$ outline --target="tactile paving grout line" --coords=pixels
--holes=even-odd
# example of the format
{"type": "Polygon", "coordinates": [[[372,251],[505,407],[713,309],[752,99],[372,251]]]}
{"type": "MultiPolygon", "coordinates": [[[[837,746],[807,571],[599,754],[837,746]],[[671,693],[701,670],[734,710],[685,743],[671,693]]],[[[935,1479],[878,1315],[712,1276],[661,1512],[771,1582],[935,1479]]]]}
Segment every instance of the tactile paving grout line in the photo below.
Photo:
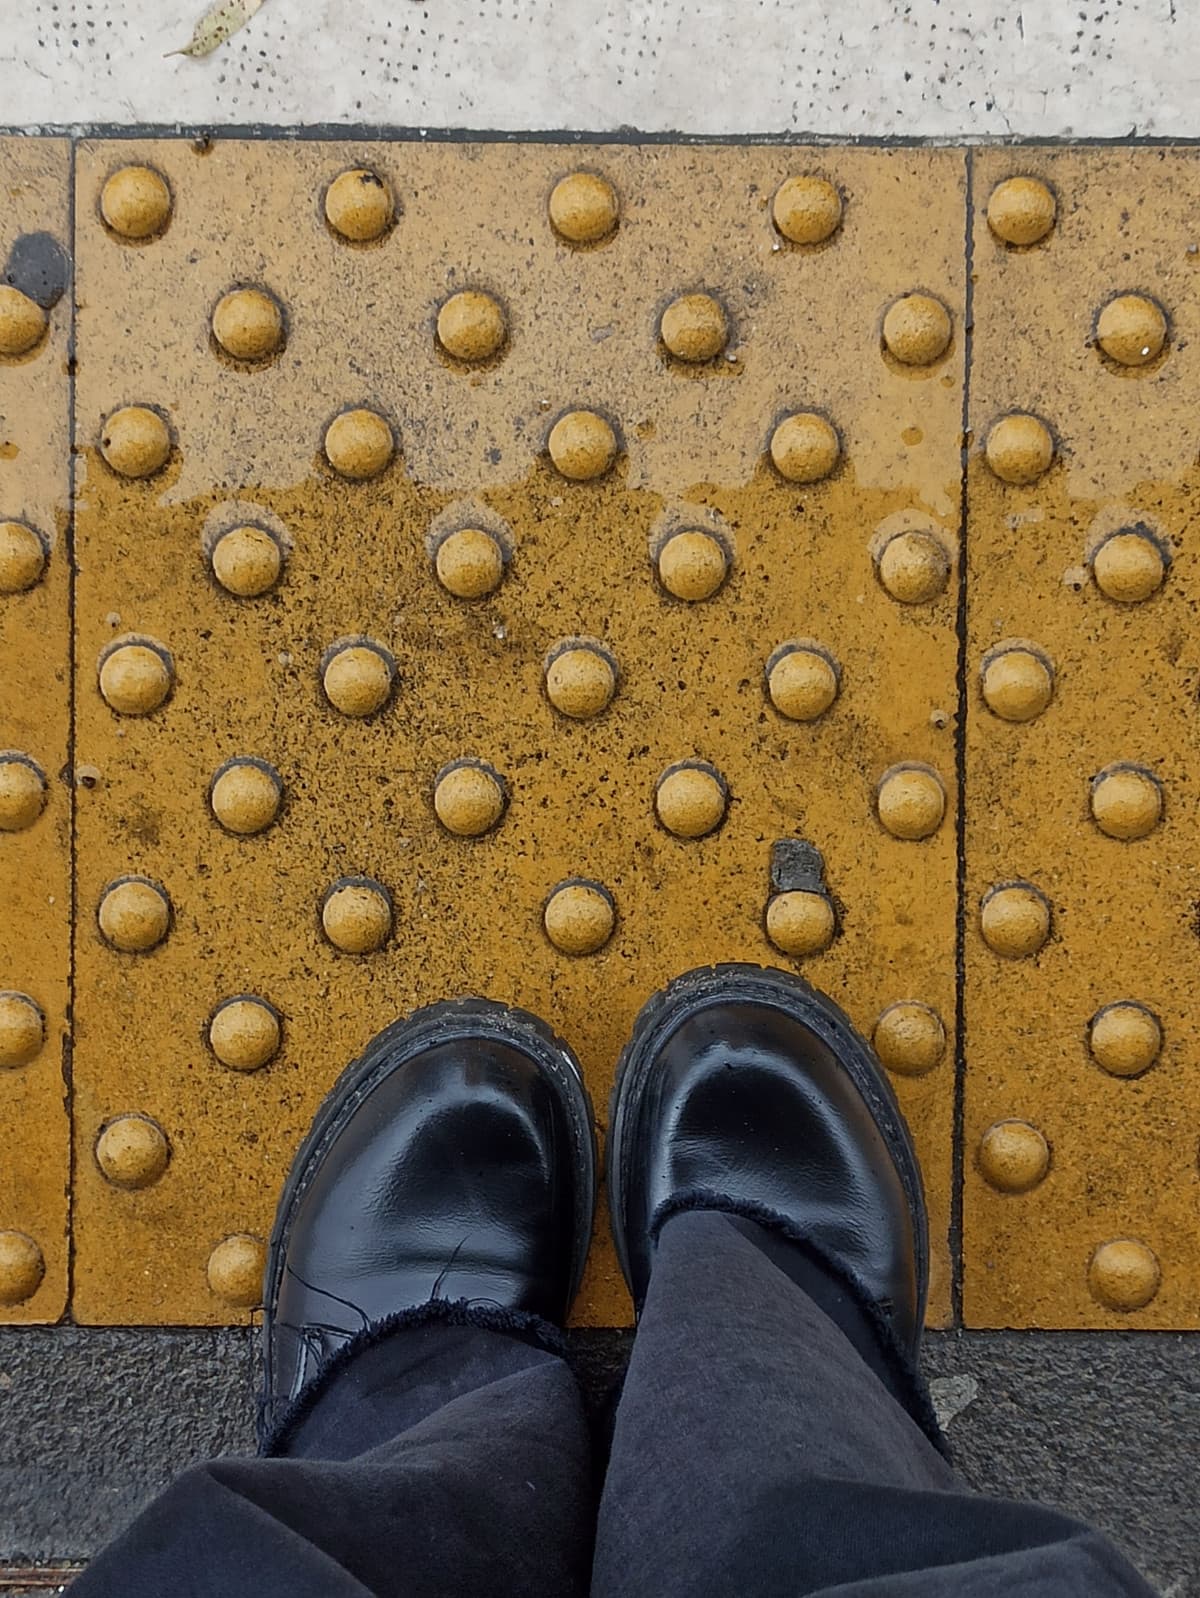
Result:
{"type": "Polygon", "coordinates": [[[966,874],[967,816],[966,742],[969,707],[968,611],[971,526],[967,468],[970,431],[970,401],[974,346],[974,269],[973,228],[975,204],[975,175],[974,150],[965,150],[965,190],[963,236],[964,264],[964,361],[960,445],[960,553],[961,579],[958,587],[955,624],[957,644],[956,674],[955,771],[957,802],[955,821],[955,870],[956,892],[954,951],[955,1031],[949,1242],[952,1269],[951,1292],[951,1322],[956,1327],[962,1324],[963,1288],[963,1131],[966,1089],[966,931],[964,911],[966,874]]]}
{"type": "MultiPolygon", "coordinates": [[[[76,407],[77,346],[75,269],[77,140],[70,143],[68,209],[68,233],[70,261],[71,310],[68,340],[68,428],[69,452],[66,544],[69,560],[68,583],[68,781],[70,797],[69,822],[69,887],[70,917],[68,961],[68,994],[72,1027],[77,993],[74,931],[78,914],[77,799],[79,787],[91,779],[76,754],[77,672],[76,582],[78,569],[75,520],[77,498],[76,407]]],[[[66,1038],[63,1071],[69,1127],[69,1184],[67,1196],[68,1247],[67,1252],[68,1314],[74,1298],[74,1207],[75,1177],[80,1155],[76,1133],[74,1106],[74,1032],[66,1038]]]]}

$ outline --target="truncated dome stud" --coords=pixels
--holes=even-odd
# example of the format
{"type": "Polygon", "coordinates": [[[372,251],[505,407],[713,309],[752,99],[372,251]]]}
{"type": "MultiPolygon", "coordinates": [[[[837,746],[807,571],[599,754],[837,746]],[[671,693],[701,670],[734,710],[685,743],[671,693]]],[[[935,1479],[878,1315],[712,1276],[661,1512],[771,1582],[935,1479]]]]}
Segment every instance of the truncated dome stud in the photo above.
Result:
{"type": "Polygon", "coordinates": [[[1046,237],[1054,226],[1056,215],[1056,201],[1053,193],[1043,181],[1029,176],[1015,176],[998,183],[989,196],[986,209],[987,221],[994,234],[1005,243],[1017,246],[1029,246],[1046,237]]]}
{"type": "Polygon", "coordinates": [[[793,721],[810,722],[819,718],[832,706],[839,692],[840,676],[836,661],[830,653],[819,646],[797,643],[784,645],[774,652],[767,664],[767,689],[772,705],[780,714],[793,721]]]}
{"type": "Polygon", "coordinates": [[[325,216],[331,228],[344,239],[356,243],[367,243],[379,238],[391,224],[395,213],[391,192],[385,180],[371,170],[356,168],[340,173],[327,188],[324,204],[325,216]]]}
{"type": "Polygon", "coordinates": [[[274,822],[278,815],[283,798],[283,784],[278,772],[266,762],[252,758],[235,758],[226,763],[216,774],[210,792],[210,803],[214,818],[230,833],[247,836],[262,832],[274,822]]]}
{"type": "Polygon", "coordinates": [[[690,363],[701,363],[712,359],[724,349],[728,341],[729,331],[725,313],[719,302],[710,295],[702,293],[690,293],[675,299],[662,314],[659,332],[668,351],[678,359],[690,363]]]}
{"type": "Polygon", "coordinates": [[[268,1063],[279,1050],[281,1039],[281,1028],[278,1013],[263,999],[250,995],[231,997],[219,1005],[210,1019],[208,1030],[209,1043],[217,1060],[230,1069],[243,1072],[256,1071],[268,1063]]]}
{"type": "Polygon", "coordinates": [[[23,523],[14,521],[1,521],[0,526],[0,594],[18,594],[33,588],[43,576],[47,560],[47,548],[42,538],[34,530],[23,523]]]}
{"type": "Polygon", "coordinates": [[[1163,801],[1161,784],[1151,772],[1138,766],[1118,764],[1097,775],[1091,786],[1090,805],[1092,816],[1100,830],[1108,836],[1120,841],[1133,841],[1144,837],[1158,825],[1162,815],[1163,801]]]}
{"type": "Polygon", "coordinates": [[[44,336],[47,326],[47,315],[38,304],[18,289],[7,284],[0,284],[0,356],[15,358],[29,353],[44,336]]]}
{"type": "Polygon", "coordinates": [[[491,533],[477,528],[463,528],[450,533],[436,546],[435,569],[438,580],[447,591],[456,597],[471,600],[486,597],[498,588],[504,576],[504,554],[499,542],[491,533]]]}
{"type": "Polygon", "coordinates": [[[214,577],[227,592],[239,598],[257,597],[269,591],[278,581],[283,565],[283,551],[277,538],[265,529],[254,524],[232,528],[221,536],[212,549],[211,563],[214,577]]]}
{"type": "Polygon", "coordinates": [[[344,879],[332,885],[326,894],[321,907],[322,927],[329,942],[344,953],[360,955],[374,952],[382,948],[391,934],[393,923],[391,896],[380,882],[370,878],[358,877],[344,879]]]}
{"type": "Polygon", "coordinates": [[[437,335],[442,348],[454,358],[467,363],[484,361],[497,353],[504,345],[507,335],[506,319],[502,308],[494,297],[482,291],[466,290],[453,295],[440,307],[437,318],[437,335]]]}
{"type": "Polygon", "coordinates": [[[460,837],[475,838],[484,835],[497,825],[504,813],[507,797],[505,786],[498,773],[481,761],[465,760],[450,763],[439,772],[435,781],[434,806],[438,819],[448,831],[460,837]]]}
{"type": "Polygon", "coordinates": [[[33,999],[24,993],[6,991],[0,993],[0,1069],[15,1069],[30,1064],[41,1052],[45,1042],[45,1019],[40,1007],[33,999]]]}
{"type": "Polygon", "coordinates": [[[266,1250],[263,1241],[252,1234],[240,1233],[225,1237],[210,1252],[206,1270],[208,1284],[213,1294],[232,1307],[251,1310],[262,1303],[266,1250]]]}
{"type": "Polygon", "coordinates": [[[996,1122],[983,1134],[977,1156],[980,1172],[991,1186],[1001,1192],[1019,1194],[1028,1192],[1042,1181],[1050,1168],[1050,1151],[1044,1136],[1035,1126],[1021,1120],[1011,1119],[996,1122]]]}
{"type": "Polygon", "coordinates": [[[100,440],[101,453],[112,470],[122,476],[135,480],[151,477],[162,469],[170,455],[172,444],[170,431],[166,422],[158,412],[145,406],[131,405],[116,410],[107,419],[102,429],[100,440]]]}
{"type": "Polygon", "coordinates": [[[945,1030],[941,1019],[931,1007],[918,1001],[908,1000],[895,1002],[881,1013],[875,1027],[872,1040],[876,1051],[885,1068],[897,1075],[918,1076],[935,1068],[943,1059],[946,1046],[945,1030]]]}
{"type": "Polygon", "coordinates": [[[885,773],[878,785],[876,799],[879,819],[885,830],[898,839],[916,841],[930,837],[940,826],[945,810],[945,789],[937,773],[927,766],[902,764],[885,773]]]}
{"type": "Polygon", "coordinates": [[[902,603],[915,605],[929,603],[944,593],[949,579],[951,563],[949,554],[939,537],[930,530],[916,529],[897,533],[888,540],[878,557],[878,572],[881,584],[892,597],[902,603]]]}
{"type": "Polygon", "coordinates": [[[1054,442],[1050,431],[1039,418],[1025,413],[1012,413],[997,420],[988,431],[985,447],[985,455],[988,465],[995,476],[1009,485],[1026,486],[1035,482],[1048,470],[1054,459],[1054,442]]]}
{"type": "Polygon", "coordinates": [[[216,341],[227,354],[236,359],[248,362],[263,361],[279,350],[284,340],[284,317],[278,301],[266,291],[254,288],[238,288],[224,295],[213,312],[212,329],[216,341]]]}
{"type": "Polygon", "coordinates": [[[126,877],[110,884],[104,891],[98,913],[99,927],[104,938],[114,949],[129,953],[144,953],[156,948],[166,937],[170,927],[171,905],[165,890],[147,878],[126,877]]]}
{"type": "Polygon", "coordinates": [[[383,416],[368,408],[355,408],[343,412],[334,418],[326,430],[324,444],[325,457],[336,473],[352,481],[367,481],[381,474],[391,462],[395,451],[395,438],[390,424],[383,416]]]}
{"type": "Polygon", "coordinates": [[[783,953],[798,958],[822,952],[831,944],[835,930],[835,918],[832,905],[825,895],[812,890],[792,890],[775,894],[768,903],[765,917],[767,935],[772,944],[783,953]]]}
{"type": "Polygon", "coordinates": [[[1127,1000],[1114,1002],[1100,1009],[1092,1019],[1089,1027],[1088,1042],[1090,1052],[1096,1064],[1111,1075],[1121,1077],[1134,1077],[1149,1069],[1159,1057],[1162,1045],[1162,1028],[1157,1018],[1145,1005],[1127,1000]]]}
{"type": "Polygon", "coordinates": [[[149,1187],[161,1178],[168,1166],[170,1153],[168,1141],[160,1126],[149,1118],[139,1114],[127,1114],[115,1118],[104,1127],[96,1143],[95,1154],[97,1163],[106,1180],[115,1186],[132,1190],[149,1187]]]}
{"type": "Polygon", "coordinates": [[[142,165],[129,165],[112,174],[104,184],[100,198],[100,210],[104,221],[111,230],[122,238],[140,241],[154,236],[164,229],[171,216],[172,204],[170,189],[162,175],[152,168],[142,165]]]}
{"type": "Polygon", "coordinates": [[[562,952],[574,955],[592,954],[603,947],[611,937],[615,923],[615,910],[611,894],[601,883],[580,879],[573,879],[558,885],[549,897],[544,910],[544,926],[551,943],[562,952]]]}
{"type": "Polygon", "coordinates": [[[819,244],[832,236],[842,222],[842,201],[837,189],[825,179],[815,176],[798,175],[787,178],[773,196],[772,219],[778,232],[790,242],[802,245],[819,244]]]}
{"type": "Polygon", "coordinates": [[[110,708],[122,715],[140,716],[150,714],[164,703],[172,688],[174,673],[172,657],[164,647],[151,640],[133,640],[112,645],[101,657],[98,675],[100,692],[110,708]]]}
{"type": "Polygon", "coordinates": [[[617,442],[612,426],[605,418],[592,411],[578,410],[567,413],[556,422],[550,432],[547,446],[551,461],[561,475],[572,481],[588,481],[602,476],[610,470],[616,458],[617,442]]]}
{"type": "Polygon", "coordinates": [[[1094,1252],[1088,1266],[1087,1281],[1092,1294],[1101,1305],[1117,1312],[1130,1312],[1144,1307],[1156,1296],[1161,1283],[1161,1269],[1154,1253],[1143,1241],[1130,1238],[1119,1238],[1102,1243],[1094,1252]]]}
{"type": "Polygon", "coordinates": [[[0,1304],[14,1306],[25,1302],[32,1297],[40,1286],[45,1272],[45,1264],[41,1249],[31,1237],[19,1231],[5,1230],[0,1232],[0,1304]]]}
{"type": "Polygon", "coordinates": [[[1092,573],[1097,586],[1107,598],[1125,604],[1137,603],[1149,598],[1162,586],[1166,574],[1167,564],[1162,549],[1156,539],[1147,532],[1136,529],[1124,529],[1106,537],[1095,550],[1092,557],[1092,573]]]}
{"type": "Polygon", "coordinates": [[[729,555],[720,538],[703,529],[686,529],[672,534],[662,545],[657,556],[657,570],[660,582],[673,597],[690,602],[701,601],[712,597],[723,584],[729,570],[729,555]]]}
{"type": "Polygon", "coordinates": [[[1162,351],[1167,339],[1167,322],[1161,307],[1145,295],[1121,294],[1110,300],[1100,309],[1096,322],[1096,340],[1103,353],[1121,365],[1135,367],[1150,364],[1162,351]]]}
{"type": "Polygon", "coordinates": [[[804,412],[785,417],[775,428],[770,443],[771,460],[779,474],[788,481],[799,484],[811,484],[826,478],[838,464],[841,450],[838,434],[830,423],[818,413],[804,412]]]}
{"type": "Polygon", "coordinates": [[[395,666],[392,655],[380,645],[368,640],[334,646],[326,655],[322,669],[322,685],[328,702],[345,716],[363,719],[381,709],[390,698],[395,678],[395,666]]]}
{"type": "Polygon", "coordinates": [[[619,215],[619,203],[613,186],[604,178],[588,172],[578,172],[564,177],[553,187],[548,203],[549,215],[553,228],[564,239],[573,244],[593,244],[609,236],[616,227],[619,215]]]}
{"type": "Polygon", "coordinates": [[[601,713],[610,703],[616,690],[617,672],[613,658],[603,646],[589,641],[579,640],[565,643],[552,652],[547,664],[545,678],[547,696],[556,710],[574,719],[588,719],[601,713]]]}
{"type": "Polygon", "coordinates": [[[886,311],[883,322],[883,339],[888,352],[901,364],[917,367],[934,364],[946,351],[952,338],[952,325],[949,313],[941,301],[927,294],[913,293],[896,300],[886,311]]]}
{"type": "Polygon", "coordinates": [[[728,792],[725,782],[715,768],[704,762],[691,761],[669,768],[660,778],[655,791],[655,811],[662,826],[675,836],[686,839],[698,839],[710,833],[718,827],[724,818],[728,800],[728,792]]]}
{"type": "Polygon", "coordinates": [[[1053,671],[1046,657],[1031,647],[1013,644],[998,647],[985,655],[981,676],[982,693],[988,708],[1003,721],[1023,723],[1033,720],[1047,708],[1053,696],[1053,671]]]}
{"type": "Polygon", "coordinates": [[[1036,954],[1043,946],[1049,936],[1051,924],[1050,906],[1039,889],[1028,883],[1011,883],[996,886],[985,895],[981,908],[981,929],[984,940],[995,953],[1008,958],[1021,958],[1036,954]]]}
{"type": "Polygon", "coordinates": [[[16,832],[25,830],[38,820],[46,803],[47,791],[45,776],[37,765],[26,756],[9,753],[0,753],[0,832],[16,832]]]}

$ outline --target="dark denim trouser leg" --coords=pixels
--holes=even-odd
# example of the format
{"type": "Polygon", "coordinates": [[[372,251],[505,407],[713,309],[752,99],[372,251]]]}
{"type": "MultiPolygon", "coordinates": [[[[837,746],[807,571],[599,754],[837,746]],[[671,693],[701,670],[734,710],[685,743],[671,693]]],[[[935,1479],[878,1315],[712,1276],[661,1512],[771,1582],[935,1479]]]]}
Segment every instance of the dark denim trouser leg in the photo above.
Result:
{"type": "Polygon", "coordinates": [[[753,1241],[753,1230],[725,1215],[697,1210],[672,1217],[662,1232],[652,1279],[617,1417],[611,1459],[600,1507],[592,1591],[596,1598],[788,1598],[835,1589],[839,1597],[935,1598],[1060,1598],[1152,1593],[1101,1535],[1053,1510],[972,1495],[956,1478],[950,1465],[830,1318],[753,1241]]]}
{"type": "Polygon", "coordinates": [[[580,1395],[568,1367],[557,1355],[512,1336],[478,1326],[431,1323],[400,1329],[355,1353],[280,1439],[281,1457],[218,1460],[188,1471],[85,1571],[71,1590],[81,1598],[173,1598],[211,1594],[215,1598],[362,1598],[363,1594],[458,1598],[494,1593],[534,1598],[572,1598],[587,1592],[594,1516],[588,1433],[580,1395]]]}

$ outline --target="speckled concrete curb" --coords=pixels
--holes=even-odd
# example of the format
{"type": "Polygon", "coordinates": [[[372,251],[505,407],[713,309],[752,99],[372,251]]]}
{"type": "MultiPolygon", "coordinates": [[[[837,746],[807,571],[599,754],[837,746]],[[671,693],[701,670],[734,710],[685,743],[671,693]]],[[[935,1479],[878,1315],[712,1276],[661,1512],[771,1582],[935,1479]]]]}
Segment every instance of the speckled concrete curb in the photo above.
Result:
{"type": "MultiPolygon", "coordinates": [[[[1200,1504],[1195,1493],[1195,1439],[1200,1433],[1200,1387],[1195,1378],[1196,1349],[1186,1334],[1024,1333],[931,1333],[926,1340],[925,1365],[945,1410],[957,1462],[971,1483],[982,1491],[1039,1499],[1102,1525],[1169,1598],[1200,1594],[1200,1504]]],[[[0,1331],[0,1562],[17,1565],[86,1559],[125,1524],[145,1501],[186,1465],[215,1454],[250,1450],[257,1361],[256,1334],[250,1331],[81,1330],[62,1327],[50,1331],[17,1328],[0,1331]]],[[[621,1373],[631,1338],[627,1332],[572,1333],[573,1356],[587,1397],[598,1411],[621,1373]]]]}
{"type": "Polygon", "coordinates": [[[562,0],[550,7],[533,0],[437,0],[382,7],[372,0],[270,0],[243,31],[204,62],[166,56],[187,41],[205,0],[99,5],[90,0],[29,0],[7,9],[0,37],[4,116],[19,124],[89,121],[405,125],[434,129],[458,127],[676,130],[712,134],[815,132],[840,138],[901,134],[957,139],[964,134],[1084,137],[1178,136],[1195,133],[1195,64],[1200,44],[1200,12],[1179,0],[1120,0],[1103,7],[1008,4],[1003,0],[861,0],[850,9],[807,0],[656,0],[562,0]]]}

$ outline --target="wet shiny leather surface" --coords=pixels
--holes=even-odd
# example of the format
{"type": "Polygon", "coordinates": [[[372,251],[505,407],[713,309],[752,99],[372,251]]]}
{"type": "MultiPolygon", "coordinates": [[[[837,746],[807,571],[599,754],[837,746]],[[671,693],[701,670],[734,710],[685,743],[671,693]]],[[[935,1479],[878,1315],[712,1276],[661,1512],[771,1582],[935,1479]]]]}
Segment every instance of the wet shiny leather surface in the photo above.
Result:
{"type": "Polygon", "coordinates": [[[517,1048],[501,1040],[481,1039],[434,1044],[385,1075],[309,1159],[309,1179],[292,1205],[281,1284],[272,1324],[275,1395],[295,1394],[331,1353],[368,1323],[433,1298],[478,1300],[560,1321],[568,1308],[581,1176],[563,1091],[517,1048]]]}
{"type": "MultiPolygon", "coordinates": [[[[635,1301],[643,1299],[651,1265],[648,1237],[653,1217],[676,1195],[698,1187],[774,1211],[864,1282],[874,1302],[886,1309],[905,1344],[916,1345],[920,1311],[914,1231],[909,1200],[890,1148],[865,1100],[832,1049],[799,1021],[763,1003],[719,1001],[682,1021],[657,1047],[652,1064],[646,1061],[639,1102],[625,1120],[619,1158],[626,1233],[635,1301]]],[[[634,1088],[632,1068],[622,1091],[634,1088]]]]}

